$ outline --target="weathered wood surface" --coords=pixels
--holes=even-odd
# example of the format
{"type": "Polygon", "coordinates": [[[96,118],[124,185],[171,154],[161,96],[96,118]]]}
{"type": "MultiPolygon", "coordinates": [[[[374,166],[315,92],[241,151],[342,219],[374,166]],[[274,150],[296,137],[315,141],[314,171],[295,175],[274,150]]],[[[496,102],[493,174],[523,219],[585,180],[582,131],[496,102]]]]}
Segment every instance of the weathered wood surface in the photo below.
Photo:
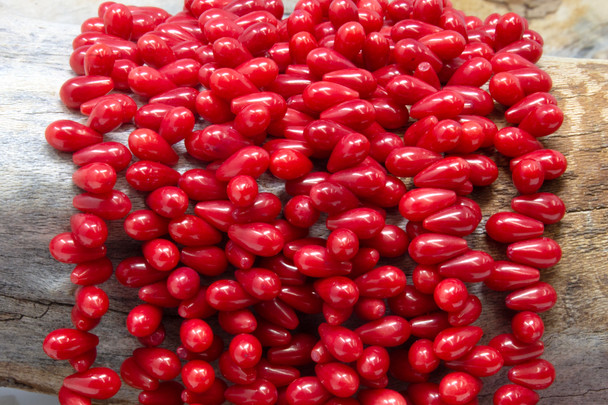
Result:
{"type": "MultiPolygon", "coordinates": [[[[0,20],[0,174],[0,386],[13,386],[40,392],[56,392],[71,368],[66,362],[54,362],[42,352],[41,343],[47,333],[58,327],[70,327],[73,285],[69,281],[71,266],[54,262],[47,250],[48,241],[56,234],[68,230],[69,218],[74,212],[70,200],[79,191],[71,184],[72,165],[70,155],[55,151],[44,142],[44,129],[52,121],[63,118],[82,119],[62,105],[58,98],[58,88],[71,74],[68,63],[72,39],[78,32],[78,26],[3,16],[0,20]]],[[[608,219],[608,135],[608,62],[546,57],[540,63],[554,78],[554,93],[568,116],[558,133],[543,140],[546,146],[562,151],[570,161],[568,171],[561,179],[547,182],[542,189],[558,193],[568,205],[568,213],[560,224],[547,227],[547,235],[558,240],[563,246],[564,256],[560,264],[543,272],[542,279],[551,282],[559,293],[558,305],[546,314],[545,357],[557,366],[557,380],[552,387],[540,393],[544,404],[608,404],[608,290],[607,237],[608,219]]],[[[98,363],[118,369],[121,362],[138,344],[124,329],[125,313],[137,303],[136,293],[111,280],[104,285],[112,300],[112,309],[95,331],[101,338],[98,363]]],[[[488,189],[476,191],[474,197],[482,202],[485,217],[499,210],[508,210],[510,198],[515,195],[506,166],[507,161],[498,159],[503,167],[498,182],[488,189]]],[[[494,334],[509,331],[509,315],[502,302],[504,296],[478,286],[473,289],[484,299],[484,312],[478,324],[494,334]]],[[[137,244],[128,241],[120,223],[111,223],[111,236],[108,247],[115,264],[137,248],[137,244]]],[[[483,235],[483,221],[477,232],[468,238],[472,247],[490,250],[496,258],[504,257],[504,247],[487,240],[483,235]]],[[[505,371],[485,380],[481,403],[489,403],[492,391],[507,380],[505,371]]],[[[134,209],[143,208],[142,195],[129,190],[124,178],[117,187],[132,196],[134,209]]],[[[112,403],[133,403],[137,395],[133,390],[123,389],[112,403]]],[[[129,128],[107,138],[125,142],[129,128]]],[[[182,157],[180,171],[197,164],[182,157]]],[[[400,264],[411,275],[412,262],[405,258],[400,264]]],[[[175,329],[170,327],[169,347],[176,342],[175,329]]]]}

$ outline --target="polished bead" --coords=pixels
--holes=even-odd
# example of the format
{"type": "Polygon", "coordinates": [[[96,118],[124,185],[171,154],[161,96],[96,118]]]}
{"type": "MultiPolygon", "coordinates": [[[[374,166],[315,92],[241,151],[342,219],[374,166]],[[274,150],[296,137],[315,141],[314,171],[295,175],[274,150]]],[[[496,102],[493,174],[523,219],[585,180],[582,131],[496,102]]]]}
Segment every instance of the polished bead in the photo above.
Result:
{"type": "Polygon", "coordinates": [[[382,388],[384,389],[368,389],[359,391],[358,397],[361,405],[407,405],[407,401],[403,397],[402,395],[397,392],[393,390],[382,388]]]}
{"type": "Polygon", "coordinates": [[[171,308],[178,307],[181,301],[175,298],[170,293],[164,280],[159,282],[144,286],[139,289],[138,296],[141,300],[147,303],[165,308],[171,308]]]}
{"type": "Polygon", "coordinates": [[[404,272],[398,268],[393,266],[381,266],[356,278],[355,280],[361,296],[376,298],[387,298],[395,296],[401,293],[405,287],[406,283],[406,278],[404,272]]]}
{"type": "Polygon", "coordinates": [[[533,390],[545,389],[552,385],[555,379],[555,369],[551,363],[543,359],[535,359],[521,364],[515,365],[510,371],[509,369],[508,377],[512,382],[533,390]]]}
{"type": "Polygon", "coordinates": [[[388,303],[390,308],[393,313],[402,316],[406,318],[410,318],[436,310],[438,309],[431,295],[424,294],[418,291],[412,286],[405,286],[402,292],[395,296],[388,299],[388,303]]]}
{"type": "Polygon", "coordinates": [[[483,333],[482,329],[476,326],[465,326],[463,327],[458,327],[448,328],[440,332],[436,337],[433,344],[433,349],[436,356],[443,360],[447,361],[459,359],[472,350],[472,349],[479,341],[483,333]]]}
{"type": "Polygon", "coordinates": [[[52,123],[45,129],[45,137],[47,142],[56,149],[65,152],[74,152],[99,143],[103,141],[102,135],[94,130],[86,126],[70,120],[60,120],[52,123]]]}
{"type": "Polygon", "coordinates": [[[144,257],[131,257],[120,262],[116,268],[116,279],[122,284],[129,287],[136,288],[142,287],[154,283],[158,281],[163,280],[167,277],[167,273],[155,269],[146,261],[144,257]]]}
{"type": "Polygon", "coordinates": [[[476,346],[464,356],[456,360],[447,361],[446,366],[455,370],[467,372],[476,377],[486,377],[496,374],[502,367],[504,363],[502,356],[497,350],[489,346],[476,346]]]}
{"type": "Polygon", "coordinates": [[[513,292],[507,296],[505,302],[507,307],[514,310],[523,311],[543,312],[550,309],[555,305],[557,298],[556,292],[550,284],[543,282],[538,283],[513,292]]]}
{"type": "Polygon", "coordinates": [[[255,254],[262,256],[272,256],[279,252],[283,247],[284,241],[282,234],[276,228],[271,225],[263,223],[251,223],[249,224],[231,225],[228,231],[229,238],[243,248],[255,254]]]}
{"type": "Polygon", "coordinates": [[[125,383],[134,388],[144,390],[154,390],[158,388],[160,382],[156,378],[149,376],[137,363],[133,357],[129,357],[124,360],[120,368],[120,373],[121,377],[125,383]]]}
{"type": "Polygon", "coordinates": [[[106,257],[103,258],[78,264],[72,271],[70,277],[70,281],[74,284],[83,286],[88,285],[100,284],[108,280],[112,276],[113,268],[111,261],[106,257]]]}
{"type": "Polygon", "coordinates": [[[562,200],[554,194],[550,193],[539,193],[522,196],[519,196],[512,199],[511,204],[512,209],[523,215],[533,218],[542,222],[545,224],[551,224],[559,222],[565,214],[565,206],[562,200]]]}
{"type": "Polygon", "coordinates": [[[514,159],[510,163],[510,167],[512,171],[523,159],[530,159],[538,161],[541,164],[544,171],[544,178],[547,180],[555,179],[561,176],[565,171],[567,167],[567,161],[563,154],[557,151],[549,149],[543,149],[531,152],[514,159]]]}
{"type": "Polygon", "coordinates": [[[114,168],[115,172],[120,172],[128,166],[131,160],[132,156],[127,147],[117,142],[102,142],[81,149],[73,154],[72,157],[74,163],[79,166],[84,166],[93,163],[104,163],[109,165],[114,168]]]}
{"type": "Polygon", "coordinates": [[[302,377],[298,378],[288,385],[286,392],[287,404],[294,405],[300,404],[305,405],[322,405],[333,396],[329,393],[321,383],[319,379],[315,376],[308,377],[302,377]]]}
{"type": "Polygon", "coordinates": [[[493,397],[493,405],[536,405],[539,400],[539,395],[535,392],[522,386],[514,384],[506,384],[496,390],[493,397]]]}
{"type": "Polygon", "coordinates": [[[348,363],[356,360],[363,354],[363,344],[359,336],[354,332],[342,326],[334,326],[324,323],[319,326],[319,333],[323,343],[331,355],[337,360],[348,363]]]}
{"type": "Polygon", "coordinates": [[[330,306],[337,309],[343,309],[352,308],[359,298],[359,290],[356,284],[349,278],[341,276],[334,276],[315,281],[314,286],[315,290],[322,299],[330,306]]]}
{"type": "Polygon", "coordinates": [[[463,237],[472,233],[476,228],[480,220],[471,209],[465,206],[459,205],[453,205],[440,210],[426,217],[423,222],[423,227],[430,232],[442,233],[455,236],[463,237]]]}
{"type": "Polygon", "coordinates": [[[329,181],[338,183],[346,187],[358,197],[369,197],[383,189],[386,181],[386,175],[384,171],[378,167],[367,165],[364,162],[359,165],[351,168],[341,170],[332,174],[329,178],[329,181]]]}
{"type": "Polygon", "coordinates": [[[348,211],[357,207],[359,203],[357,198],[348,188],[341,184],[329,181],[322,181],[312,186],[309,193],[313,204],[319,211],[325,212],[336,215],[348,211]]]}
{"type": "Polygon", "coordinates": [[[421,338],[434,339],[439,332],[451,326],[450,325],[447,314],[441,311],[437,312],[433,312],[427,315],[422,315],[411,319],[411,331],[412,335],[421,338]]]}
{"type": "Polygon", "coordinates": [[[67,360],[83,354],[96,347],[99,342],[99,338],[95,335],[79,330],[65,328],[55,330],[48,334],[45,338],[42,346],[45,353],[54,360],[67,360]]]}
{"type": "Polygon", "coordinates": [[[408,359],[411,366],[415,371],[422,373],[429,373],[435,370],[440,365],[440,358],[436,356],[433,347],[433,342],[428,339],[417,339],[410,347],[408,353],[408,359]]]}
{"type": "Polygon", "coordinates": [[[81,245],[77,242],[72,233],[67,232],[56,235],[49,243],[49,250],[52,256],[57,260],[63,263],[79,263],[86,262],[103,258],[106,254],[106,249],[105,245],[92,248],[88,248],[81,245]]]}
{"type": "Polygon", "coordinates": [[[218,280],[210,285],[206,292],[207,302],[215,309],[223,311],[233,311],[245,308],[250,305],[254,304],[257,300],[246,293],[245,289],[237,282],[232,280],[218,280]]]}
{"type": "Polygon", "coordinates": [[[272,299],[278,296],[280,292],[281,285],[279,277],[272,271],[262,268],[252,268],[247,270],[243,269],[235,271],[236,279],[251,296],[257,299],[264,300],[272,299]]]}
{"type": "Polygon", "coordinates": [[[512,334],[501,334],[490,340],[489,345],[499,351],[504,360],[504,364],[507,366],[518,364],[534,359],[542,355],[544,351],[544,346],[543,342],[539,340],[531,344],[527,344],[520,341],[512,334]]]}
{"type": "Polygon", "coordinates": [[[446,278],[437,284],[433,294],[436,303],[438,307],[445,311],[450,312],[458,311],[463,308],[468,297],[467,288],[461,280],[454,278],[446,278]]]}
{"type": "Polygon", "coordinates": [[[456,200],[456,193],[450,190],[427,188],[418,188],[407,192],[401,199],[399,205],[399,211],[405,218],[411,221],[422,221],[428,216],[436,212],[453,204],[456,200]]]}
{"type": "Polygon", "coordinates": [[[369,239],[379,234],[382,230],[385,224],[384,218],[380,214],[378,211],[367,208],[357,208],[338,214],[330,215],[326,221],[326,225],[329,230],[335,230],[341,228],[349,229],[355,233],[359,239],[369,239]]]}
{"type": "Polygon", "coordinates": [[[455,405],[466,404],[475,399],[477,395],[481,390],[482,384],[478,378],[474,377],[467,373],[463,372],[455,372],[447,375],[442,379],[439,385],[439,392],[442,400],[449,404],[455,405]]]}
{"type": "Polygon", "coordinates": [[[513,243],[507,247],[507,256],[510,260],[524,265],[542,268],[546,268],[554,266],[560,261],[562,253],[559,244],[552,239],[546,237],[542,237],[513,243]]]}
{"type": "Polygon", "coordinates": [[[414,176],[414,184],[418,187],[423,187],[457,189],[463,185],[469,179],[471,168],[467,161],[459,157],[446,157],[430,165],[414,176]]]}
{"type": "Polygon", "coordinates": [[[356,329],[355,332],[358,333],[364,343],[368,345],[375,345],[385,347],[394,347],[403,344],[409,337],[411,328],[409,322],[402,317],[391,315],[378,320],[372,321],[365,324],[356,329]]]}
{"type": "Polygon", "coordinates": [[[466,326],[471,324],[477,320],[481,314],[482,310],[482,305],[480,300],[474,294],[470,294],[465,303],[463,307],[458,311],[449,313],[448,318],[450,325],[455,326],[466,326]]]}
{"type": "Polygon", "coordinates": [[[69,108],[78,109],[82,103],[104,95],[110,92],[114,86],[112,79],[106,76],[100,76],[90,75],[88,76],[80,76],[69,79],[63,84],[59,92],[60,97],[64,104],[69,108]]]}
{"type": "Polygon", "coordinates": [[[506,212],[501,212],[492,215],[486,223],[486,231],[491,238],[499,242],[506,243],[510,243],[523,240],[531,239],[542,235],[544,231],[544,226],[542,222],[536,220],[521,214],[506,212]]]}
{"type": "Polygon", "coordinates": [[[375,120],[375,110],[373,104],[365,100],[355,99],[353,100],[345,101],[326,109],[319,115],[322,120],[330,120],[347,126],[356,130],[361,130],[366,128],[375,120]]]}
{"type": "Polygon", "coordinates": [[[159,387],[155,390],[151,391],[141,391],[138,397],[139,403],[143,405],[154,405],[159,404],[176,405],[181,402],[181,393],[184,389],[183,385],[176,381],[165,381],[159,383],[159,387]]]}
{"type": "Polygon", "coordinates": [[[548,93],[544,92],[536,92],[527,96],[511,107],[505,112],[505,117],[509,123],[520,124],[528,115],[538,107],[544,105],[558,105],[555,97],[548,93]]]}
{"type": "Polygon", "coordinates": [[[94,399],[107,399],[112,397],[117,393],[121,386],[120,378],[116,372],[108,368],[102,367],[96,367],[83,372],[76,373],[66,377],[63,381],[63,386],[68,389],[86,397],[94,399]]]}
{"type": "Polygon", "coordinates": [[[465,104],[464,98],[457,92],[449,90],[442,90],[423,98],[415,103],[410,110],[410,114],[412,118],[420,119],[430,115],[434,115],[439,119],[445,119],[457,117],[463,111],[465,104]]]}
{"type": "Polygon", "coordinates": [[[436,264],[441,262],[458,256],[468,250],[467,242],[463,239],[458,237],[446,235],[430,233],[421,235],[412,240],[408,248],[409,255],[419,264],[436,264]]]}
{"type": "Polygon", "coordinates": [[[489,277],[494,267],[494,261],[490,255],[482,251],[471,250],[455,258],[442,263],[438,267],[438,273],[443,277],[450,278],[450,277],[459,279],[465,282],[477,282],[482,281],[489,277]]]}
{"type": "Polygon", "coordinates": [[[317,364],[315,367],[315,372],[321,383],[329,392],[336,396],[345,398],[354,395],[359,386],[359,378],[355,370],[345,364],[334,362],[323,364],[317,364]]]}
{"type": "Polygon", "coordinates": [[[497,291],[502,291],[515,290],[519,288],[526,287],[534,284],[540,279],[540,272],[535,268],[521,264],[504,261],[495,261],[493,269],[489,277],[484,280],[484,283],[490,288],[497,291]]]}
{"type": "Polygon", "coordinates": [[[542,149],[542,144],[534,137],[527,132],[519,128],[511,127],[505,127],[497,132],[494,138],[494,144],[497,150],[503,155],[511,157],[518,157],[539,149],[542,149]]]}
{"type": "Polygon", "coordinates": [[[429,378],[431,374],[425,373],[421,373],[417,371],[410,365],[408,357],[408,350],[402,349],[397,349],[390,352],[390,368],[389,366],[390,375],[397,380],[409,383],[417,383],[426,382],[429,378]]]}
{"type": "Polygon", "coordinates": [[[543,167],[541,163],[532,159],[523,159],[513,168],[512,175],[513,184],[521,194],[529,194],[536,193],[542,185],[544,181],[545,175],[543,167]]]}
{"type": "Polygon", "coordinates": [[[514,316],[511,323],[511,328],[515,337],[525,343],[532,343],[540,339],[544,332],[544,324],[541,317],[536,313],[529,311],[523,311],[514,316]]]}
{"type": "Polygon", "coordinates": [[[315,277],[327,277],[337,275],[344,275],[349,273],[352,268],[352,264],[348,262],[341,262],[332,258],[325,247],[311,245],[304,247],[297,252],[294,257],[294,262],[300,272],[308,276],[315,277]]]}

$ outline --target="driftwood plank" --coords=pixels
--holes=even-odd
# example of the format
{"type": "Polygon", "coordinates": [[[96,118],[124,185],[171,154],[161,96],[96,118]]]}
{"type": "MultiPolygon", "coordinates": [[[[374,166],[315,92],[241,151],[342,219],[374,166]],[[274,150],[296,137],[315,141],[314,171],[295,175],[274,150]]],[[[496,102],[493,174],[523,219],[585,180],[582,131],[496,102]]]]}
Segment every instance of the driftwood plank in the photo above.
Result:
{"type": "MultiPolygon", "coordinates": [[[[71,369],[67,363],[51,361],[42,351],[41,342],[49,331],[59,327],[70,327],[69,316],[74,288],[69,281],[70,266],[54,262],[46,246],[53,236],[68,229],[69,218],[74,212],[70,201],[78,191],[71,183],[72,164],[70,156],[53,150],[44,141],[44,129],[52,121],[62,118],[82,119],[61,105],[58,98],[58,88],[71,74],[67,60],[72,39],[78,32],[78,26],[15,18],[0,17],[0,88],[4,89],[0,102],[0,174],[0,272],[0,386],[14,386],[40,392],[56,392],[71,369]]],[[[544,404],[608,404],[606,370],[608,366],[608,299],[606,254],[608,243],[608,185],[605,180],[608,169],[608,62],[546,57],[540,63],[554,78],[554,93],[568,117],[558,133],[543,140],[546,146],[561,150],[569,159],[569,169],[561,179],[548,182],[542,190],[557,192],[567,204],[569,212],[560,224],[547,227],[547,234],[562,243],[565,256],[560,264],[543,272],[543,280],[550,281],[560,294],[556,307],[546,314],[545,357],[556,365],[558,375],[556,383],[541,394],[544,404]]],[[[112,309],[95,331],[101,338],[98,363],[118,369],[122,361],[138,344],[124,329],[125,314],[137,301],[135,293],[112,280],[104,285],[112,300],[112,309]]],[[[508,209],[511,197],[515,195],[504,159],[499,159],[502,169],[498,182],[488,189],[475,191],[474,198],[480,200],[485,214],[508,209]]],[[[509,315],[502,302],[504,296],[478,286],[473,289],[486,303],[480,324],[495,332],[507,332],[509,315]]],[[[129,241],[117,222],[110,225],[112,235],[108,246],[115,264],[138,248],[136,244],[129,241]]],[[[498,258],[504,255],[504,247],[483,237],[483,223],[469,239],[472,247],[486,249],[498,258]]],[[[487,380],[482,394],[483,402],[488,404],[492,391],[507,380],[504,372],[487,380]]],[[[143,208],[142,195],[130,190],[123,179],[117,187],[132,196],[134,209],[143,208]]],[[[133,402],[137,395],[133,390],[123,389],[112,403],[133,402]]],[[[124,143],[130,127],[107,137],[124,143]]],[[[166,347],[174,347],[176,340],[175,328],[169,327],[170,335],[166,347]]],[[[399,263],[410,275],[413,264],[408,258],[399,263]]],[[[197,165],[194,161],[182,158],[180,170],[197,165]]],[[[278,186],[268,183],[267,188],[280,193],[278,186]]]]}

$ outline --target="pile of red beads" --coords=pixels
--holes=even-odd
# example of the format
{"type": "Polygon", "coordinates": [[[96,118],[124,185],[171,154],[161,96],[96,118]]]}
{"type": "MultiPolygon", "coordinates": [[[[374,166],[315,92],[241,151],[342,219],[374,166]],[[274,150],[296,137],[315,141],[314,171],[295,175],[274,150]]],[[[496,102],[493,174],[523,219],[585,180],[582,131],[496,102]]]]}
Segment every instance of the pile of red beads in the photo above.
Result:
{"type": "Polygon", "coordinates": [[[68,360],[77,373],[66,377],[58,395],[61,404],[86,404],[115,395],[123,382],[140,391],[141,404],[325,404],[332,405],[477,404],[482,380],[508,365],[510,382],[494,393],[494,405],[537,403],[539,390],[549,387],[556,376],[552,364],[542,358],[543,313],[556,303],[555,289],[540,280],[540,270],[558,264],[562,251],[555,241],[543,236],[545,226],[561,221],[566,208],[555,194],[538,192],[545,181],[560,178],[567,166],[563,154],[543,147],[539,139],[558,130],[564,117],[551,94],[551,77],[535,65],[542,53],[542,38],[514,13],[490,15],[484,22],[452,8],[449,0],[300,0],[285,20],[281,0],[185,0],[184,11],[172,16],[160,8],[103,3],[74,40],[70,66],[79,76],[68,80],[59,91],[63,103],[89,117],[85,124],[62,119],[46,128],[46,141],[60,151],[73,152],[74,183],[85,192],[74,197],[71,231],[59,234],[49,243],[52,256],[60,262],[77,264],[70,277],[77,288],[71,328],[54,330],[42,345],[52,359],[68,360]],[[126,318],[127,329],[143,346],[126,355],[119,373],[94,365],[99,338],[91,333],[111,305],[101,285],[114,275],[121,284],[136,289],[142,302],[126,318]],[[493,213],[485,224],[488,237],[506,245],[506,261],[496,261],[486,252],[469,249],[467,239],[483,219],[479,204],[467,197],[475,187],[491,186],[500,172],[491,157],[494,150],[509,158],[513,182],[520,195],[512,199],[512,212],[493,213]],[[483,308],[467,284],[483,282],[491,290],[510,291],[504,302],[513,313],[512,333],[493,336],[488,345],[479,345],[484,330],[474,324],[483,308]],[[107,221],[124,219],[125,233],[142,244],[141,250],[114,267],[106,252],[107,221]],[[173,308],[183,320],[179,329],[180,347],[165,348],[164,308],[173,308]],[[130,187],[146,194],[147,209],[133,211],[129,197],[113,187],[123,170],[130,187]],[[180,157],[173,146],[181,142],[201,167],[180,173],[175,168],[180,157]],[[125,143],[104,142],[104,135],[132,122],[136,126],[125,143]],[[405,270],[381,261],[407,255],[417,263],[408,285],[405,270]],[[266,185],[281,180],[289,200],[264,191],[266,185]],[[487,116],[498,109],[511,126],[499,130],[487,116]],[[386,388],[392,380],[409,383],[402,393],[386,388]],[[408,220],[404,228],[388,222],[395,213],[408,220]],[[427,382],[442,364],[439,383],[427,382]],[[213,330],[207,322],[213,316],[223,331],[213,330]],[[407,190],[403,178],[412,178],[414,188],[407,190]],[[324,220],[326,234],[315,225],[324,220]],[[389,131],[404,129],[402,136],[389,131]]]}

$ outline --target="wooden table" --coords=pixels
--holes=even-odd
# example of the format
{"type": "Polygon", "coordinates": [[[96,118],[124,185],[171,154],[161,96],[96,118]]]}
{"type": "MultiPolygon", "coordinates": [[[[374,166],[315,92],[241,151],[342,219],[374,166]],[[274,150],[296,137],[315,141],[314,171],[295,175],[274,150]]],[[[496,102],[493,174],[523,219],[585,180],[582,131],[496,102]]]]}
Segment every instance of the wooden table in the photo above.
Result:
{"type": "MultiPolygon", "coordinates": [[[[72,39],[79,31],[76,25],[60,24],[3,15],[0,19],[0,171],[0,359],[0,386],[10,386],[41,392],[57,392],[63,377],[72,372],[68,363],[50,360],[43,352],[40,345],[48,332],[59,327],[69,327],[74,287],[68,279],[73,266],[58,263],[51,258],[47,246],[52,236],[69,229],[69,217],[75,212],[70,201],[78,191],[71,183],[72,164],[70,155],[55,151],[44,141],[44,129],[52,121],[63,118],[82,119],[62,105],[58,97],[58,88],[71,74],[68,63],[72,39]]],[[[555,364],[558,378],[552,387],[540,392],[543,404],[608,404],[608,256],[608,183],[608,80],[608,61],[544,57],[540,64],[554,79],[553,93],[566,113],[566,120],[558,133],[544,139],[545,146],[562,151],[568,157],[569,167],[563,178],[545,183],[543,190],[558,193],[567,204],[568,213],[560,224],[548,226],[546,234],[562,243],[564,257],[558,265],[542,272],[542,280],[552,283],[559,295],[557,305],[543,316],[546,324],[544,357],[555,364]]],[[[100,336],[98,364],[116,368],[138,344],[124,329],[125,315],[137,302],[136,293],[111,280],[104,285],[112,300],[111,310],[94,332],[100,336]]],[[[480,200],[485,214],[508,209],[511,197],[515,195],[504,159],[499,159],[501,170],[499,180],[489,189],[475,191],[474,198],[480,200]]],[[[504,296],[478,286],[473,289],[486,303],[480,324],[497,333],[509,332],[508,314],[502,302],[504,296]]],[[[110,225],[111,235],[108,246],[115,264],[138,247],[128,240],[117,221],[110,225]]],[[[504,256],[504,247],[487,240],[483,235],[483,222],[470,238],[472,247],[487,249],[498,259],[504,256]]],[[[485,380],[481,403],[490,403],[491,393],[506,380],[506,369],[485,380]]],[[[116,185],[132,197],[135,210],[143,207],[142,194],[130,191],[124,179],[116,185]]],[[[136,398],[133,390],[123,389],[112,403],[132,401],[136,398]]],[[[108,137],[113,140],[126,141],[127,128],[108,137]]],[[[402,266],[411,276],[412,262],[404,258],[402,266]]],[[[182,168],[197,164],[182,158],[182,168]]],[[[169,347],[176,342],[173,331],[168,341],[169,347]]],[[[168,324],[170,331],[177,323],[173,319],[168,324]]],[[[482,342],[486,344],[491,336],[485,336],[482,342]]]]}

